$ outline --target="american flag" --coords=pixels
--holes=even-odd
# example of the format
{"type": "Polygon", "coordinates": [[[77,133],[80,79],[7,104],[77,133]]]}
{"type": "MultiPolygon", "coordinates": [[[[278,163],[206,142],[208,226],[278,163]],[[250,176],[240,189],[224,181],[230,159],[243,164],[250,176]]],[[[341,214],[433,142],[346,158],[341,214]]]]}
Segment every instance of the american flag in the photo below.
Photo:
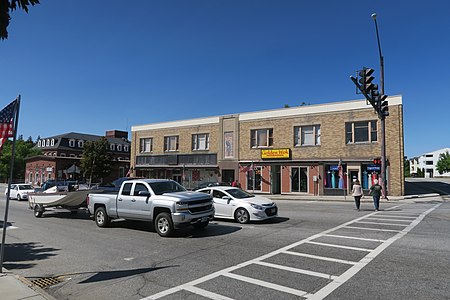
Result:
{"type": "Polygon", "coordinates": [[[4,143],[9,137],[13,137],[13,125],[14,117],[16,110],[17,100],[14,100],[0,112],[0,152],[4,143]]]}

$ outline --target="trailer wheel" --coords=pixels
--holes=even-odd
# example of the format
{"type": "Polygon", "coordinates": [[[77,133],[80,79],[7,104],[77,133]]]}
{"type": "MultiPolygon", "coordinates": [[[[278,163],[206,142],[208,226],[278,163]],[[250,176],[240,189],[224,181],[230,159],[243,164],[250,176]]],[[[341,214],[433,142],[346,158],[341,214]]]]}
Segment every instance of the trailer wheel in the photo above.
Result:
{"type": "Polygon", "coordinates": [[[99,227],[106,227],[109,225],[110,219],[106,212],[106,210],[102,205],[95,210],[94,218],[95,218],[96,225],[99,227]]]}
{"type": "Polygon", "coordinates": [[[43,206],[40,204],[36,204],[34,207],[34,216],[38,218],[42,217],[43,214],[45,210],[43,206]]]}
{"type": "Polygon", "coordinates": [[[165,212],[162,212],[157,215],[154,225],[156,231],[160,236],[165,237],[172,235],[174,228],[172,220],[170,214],[165,212]]]}

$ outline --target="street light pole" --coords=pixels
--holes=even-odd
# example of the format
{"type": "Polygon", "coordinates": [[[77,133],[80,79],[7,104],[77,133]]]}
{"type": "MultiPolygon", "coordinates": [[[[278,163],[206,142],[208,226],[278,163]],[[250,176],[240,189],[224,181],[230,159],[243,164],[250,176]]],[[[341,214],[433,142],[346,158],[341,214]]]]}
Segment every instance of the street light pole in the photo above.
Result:
{"type": "MultiPolygon", "coordinates": [[[[387,199],[386,183],[386,145],[385,122],[385,115],[380,116],[381,130],[381,184],[383,197],[387,199]]],[[[384,88],[384,60],[381,49],[379,34],[377,21],[376,17],[378,16],[374,12],[371,16],[374,21],[375,25],[377,40],[379,53],[380,65],[380,92],[383,96],[385,91],[384,88]]]]}

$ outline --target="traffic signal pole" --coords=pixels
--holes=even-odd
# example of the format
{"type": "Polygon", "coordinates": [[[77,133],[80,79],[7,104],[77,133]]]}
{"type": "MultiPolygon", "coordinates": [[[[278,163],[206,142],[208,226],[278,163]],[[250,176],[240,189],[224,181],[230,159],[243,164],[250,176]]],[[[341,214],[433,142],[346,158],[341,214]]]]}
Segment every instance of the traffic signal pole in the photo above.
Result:
{"type": "MultiPolygon", "coordinates": [[[[380,119],[381,129],[381,180],[382,194],[385,199],[387,199],[387,191],[386,186],[387,182],[386,177],[386,134],[385,117],[383,114],[380,119]]],[[[384,60],[381,49],[378,27],[376,17],[376,13],[373,13],[371,16],[374,21],[375,25],[377,40],[379,53],[380,63],[380,89],[381,95],[385,95],[384,84],[384,60]]]]}

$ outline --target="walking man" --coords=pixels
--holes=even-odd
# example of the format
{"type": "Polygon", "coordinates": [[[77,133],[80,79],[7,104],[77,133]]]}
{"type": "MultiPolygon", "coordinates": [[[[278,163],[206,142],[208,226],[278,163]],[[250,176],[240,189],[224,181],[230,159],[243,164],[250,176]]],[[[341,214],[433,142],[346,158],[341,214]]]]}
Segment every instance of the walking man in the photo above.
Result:
{"type": "Polygon", "coordinates": [[[378,180],[376,179],[375,179],[373,184],[370,189],[370,195],[374,196],[373,197],[373,201],[374,205],[376,211],[379,211],[379,202],[381,195],[382,189],[381,185],[378,184],[378,180]]]}

